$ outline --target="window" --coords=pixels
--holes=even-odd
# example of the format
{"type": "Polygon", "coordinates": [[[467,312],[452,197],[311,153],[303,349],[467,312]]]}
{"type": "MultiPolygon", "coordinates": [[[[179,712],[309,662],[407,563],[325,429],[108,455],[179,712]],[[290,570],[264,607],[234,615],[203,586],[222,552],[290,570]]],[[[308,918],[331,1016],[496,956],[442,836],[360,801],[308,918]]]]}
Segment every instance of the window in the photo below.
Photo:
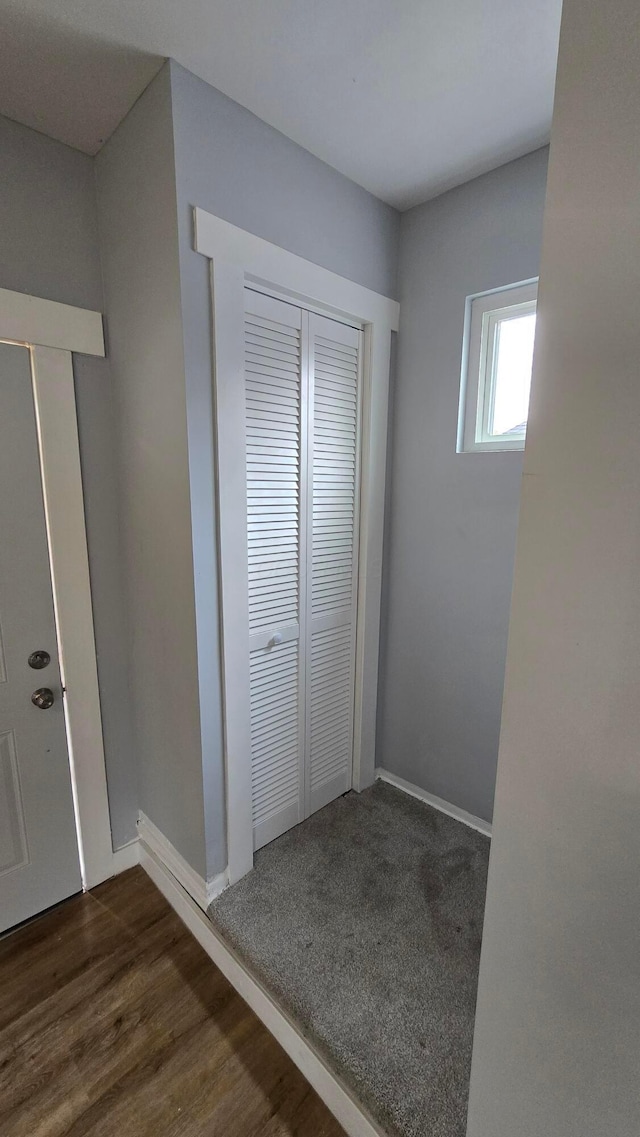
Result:
{"type": "Polygon", "coordinates": [[[458,451],[467,452],[523,449],[526,435],[536,317],[537,281],[468,298],[462,380],[458,451]]]}

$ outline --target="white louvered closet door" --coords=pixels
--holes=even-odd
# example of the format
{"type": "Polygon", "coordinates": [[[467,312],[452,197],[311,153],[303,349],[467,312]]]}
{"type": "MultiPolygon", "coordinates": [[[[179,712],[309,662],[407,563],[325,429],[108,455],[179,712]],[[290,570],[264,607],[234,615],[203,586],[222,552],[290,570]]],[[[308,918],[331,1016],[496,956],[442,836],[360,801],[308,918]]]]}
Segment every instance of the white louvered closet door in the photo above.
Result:
{"type": "Polygon", "coordinates": [[[351,787],[357,557],[357,436],[360,333],[355,329],[246,288],[245,293],[245,353],[249,654],[254,848],[261,847],[351,787]]]}
{"type": "Polygon", "coordinates": [[[305,439],[302,423],[307,411],[303,377],[302,311],[294,306],[245,289],[245,356],[250,692],[254,848],[261,847],[301,820],[305,814],[304,729],[304,658],[301,649],[301,614],[304,592],[305,549],[301,538],[305,509],[300,476],[306,464],[305,439]]]}
{"type": "Polygon", "coordinates": [[[307,813],[313,812],[351,788],[352,769],[357,571],[358,503],[358,412],[361,333],[354,328],[318,315],[309,314],[309,378],[308,491],[309,495],[307,619],[305,641],[307,685],[306,689],[307,813]]]}

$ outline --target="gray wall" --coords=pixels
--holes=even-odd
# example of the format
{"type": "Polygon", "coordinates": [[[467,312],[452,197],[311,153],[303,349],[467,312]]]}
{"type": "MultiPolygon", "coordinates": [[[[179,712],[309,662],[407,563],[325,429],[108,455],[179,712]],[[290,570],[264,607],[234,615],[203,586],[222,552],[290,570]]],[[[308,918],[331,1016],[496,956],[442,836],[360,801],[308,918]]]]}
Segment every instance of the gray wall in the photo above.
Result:
{"type": "MultiPolygon", "coordinates": [[[[103,310],[93,166],[92,159],[16,123],[0,117],[0,287],[82,307],[103,310]]],[[[116,475],[113,391],[108,361],[75,356],[74,367],[98,665],[112,832],[115,848],[134,836],[137,802],[136,776],[132,744],[126,646],[126,619],[123,601],[116,475]]]]}
{"type": "Polygon", "coordinates": [[[637,0],[565,0],[563,17],[542,258],[538,332],[515,572],[493,838],[481,962],[469,1114],[468,1137],[634,1137],[640,1131],[640,779],[639,742],[640,609],[638,589],[640,558],[640,411],[638,294],[640,170],[640,80],[637,0]]]}
{"type": "Polygon", "coordinates": [[[196,204],[236,225],[386,296],[397,297],[399,213],[193,74],[171,60],[178,195],[181,206],[181,242],[189,231],[188,249],[192,247],[190,220],[184,209],[185,203],[196,204]]]}
{"type": "Polygon", "coordinates": [[[308,259],[375,290],[394,296],[396,289],[399,214],[214,89],[173,62],[171,66],[187,409],[199,674],[208,874],[220,871],[226,864],[216,564],[214,518],[211,322],[208,261],[193,251],[192,207],[196,205],[308,259]]]}
{"type": "Polygon", "coordinates": [[[481,818],[491,820],[499,734],[509,611],[522,467],[522,453],[456,454],[456,442],[465,297],[538,275],[547,161],[546,148],[492,172],[402,215],[400,269],[400,327],[394,401],[383,614],[383,645],[379,689],[377,764],[481,818]]]}
{"type": "Polygon", "coordinates": [[[202,768],[199,719],[189,478],[170,78],[169,67],[164,67],[96,158],[99,215],[109,348],[115,387],[120,455],[125,574],[131,623],[129,638],[135,741],[139,770],[140,808],[199,873],[206,873],[202,768]]]}

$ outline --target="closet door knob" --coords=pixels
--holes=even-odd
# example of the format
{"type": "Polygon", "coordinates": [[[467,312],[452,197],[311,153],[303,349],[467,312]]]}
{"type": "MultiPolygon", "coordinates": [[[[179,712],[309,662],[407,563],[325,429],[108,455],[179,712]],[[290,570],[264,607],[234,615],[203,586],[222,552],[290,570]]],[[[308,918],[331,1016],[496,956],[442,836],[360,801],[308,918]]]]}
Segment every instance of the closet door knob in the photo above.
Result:
{"type": "Polygon", "coordinates": [[[271,637],[268,647],[272,647],[277,646],[282,643],[283,640],[282,633],[278,632],[271,637]]]}

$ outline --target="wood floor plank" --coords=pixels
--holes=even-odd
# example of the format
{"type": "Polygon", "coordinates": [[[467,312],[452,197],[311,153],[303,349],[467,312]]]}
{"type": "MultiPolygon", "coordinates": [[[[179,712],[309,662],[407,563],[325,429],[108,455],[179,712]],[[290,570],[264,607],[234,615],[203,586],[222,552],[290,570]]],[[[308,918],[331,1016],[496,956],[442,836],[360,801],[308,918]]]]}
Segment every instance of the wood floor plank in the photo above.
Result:
{"type": "MultiPolygon", "coordinates": [[[[34,1032],[44,1037],[51,1024],[60,1032],[69,1022],[71,1030],[83,1031],[83,1008],[88,1006],[95,1015],[96,1000],[104,997],[107,1006],[117,1007],[119,998],[128,999],[127,984],[148,984],[145,972],[159,958],[168,959],[178,942],[191,942],[182,924],[171,909],[166,909],[150,930],[136,937],[129,936],[107,912],[99,915],[108,922],[109,935],[104,943],[108,950],[98,951],[95,945],[90,956],[85,957],[81,944],[80,961],[74,961],[72,952],[64,945],[65,960],[61,960],[56,950],[46,951],[48,936],[43,941],[43,949],[38,960],[39,979],[28,992],[28,997],[14,991],[7,996],[13,1012],[0,1035],[5,1043],[19,1039],[24,1044],[34,1032]]],[[[28,988],[29,959],[27,959],[21,976],[22,986],[28,988]]],[[[0,963],[0,976],[7,974],[0,963]]],[[[73,1041],[70,1034],[66,1041],[73,1041]]]]}
{"type": "Polygon", "coordinates": [[[93,901],[90,895],[72,897],[38,920],[32,921],[0,940],[0,974],[2,978],[2,998],[0,1002],[0,1029],[41,1002],[74,977],[81,974],[99,961],[109,957],[122,943],[123,931],[117,920],[105,909],[93,901]],[[40,924],[46,921],[47,935],[41,935],[40,924]]]}
{"type": "MultiPolygon", "coordinates": [[[[153,1056],[216,1009],[233,994],[221,976],[207,968],[211,996],[209,1007],[203,1006],[192,987],[185,983],[173,960],[154,945],[137,950],[132,961],[132,946],[126,942],[111,958],[109,967],[97,965],[64,987],[57,998],[52,996],[25,1021],[20,1019],[4,1032],[4,1048],[11,1043],[13,1056],[6,1055],[0,1071],[0,1100],[5,1111],[19,1108],[22,1101],[39,1093],[46,1099],[49,1084],[60,1082],[68,1054],[74,1060],[85,1088],[91,1096],[99,1095],[127,1071],[149,1056],[153,1056]],[[32,1085],[33,1069],[38,1070],[38,1086],[32,1085]],[[73,998],[69,999],[71,988],[76,989],[73,998]]],[[[188,963],[192,941],[182,932],[181,952],[184,964],[188,963]]],[[[197,969],[191,961],[190,971],[196,978],[204,973],[206,961],[197,958],[197,969]]]]}
{"type": "Polygon", "coordinates": [[[133,869],[84,897],[76,897],[0,942],[0,1023],[0,1131],[4,1137],[341,1137],[343,1131],[284,1052],[194,940],[141,869],[133,869]]]}
{"type": "Polygon", "coordinates": [[[149,889],[149,878],[141,867],[136,867],[103,883],[92,890],[91,895],[111,916],[117,919],[128,934],[137,937],[142,933],[149,932],[162,918],[172,918],[183,931],[182,924],[156,888],[149,889]]]}

